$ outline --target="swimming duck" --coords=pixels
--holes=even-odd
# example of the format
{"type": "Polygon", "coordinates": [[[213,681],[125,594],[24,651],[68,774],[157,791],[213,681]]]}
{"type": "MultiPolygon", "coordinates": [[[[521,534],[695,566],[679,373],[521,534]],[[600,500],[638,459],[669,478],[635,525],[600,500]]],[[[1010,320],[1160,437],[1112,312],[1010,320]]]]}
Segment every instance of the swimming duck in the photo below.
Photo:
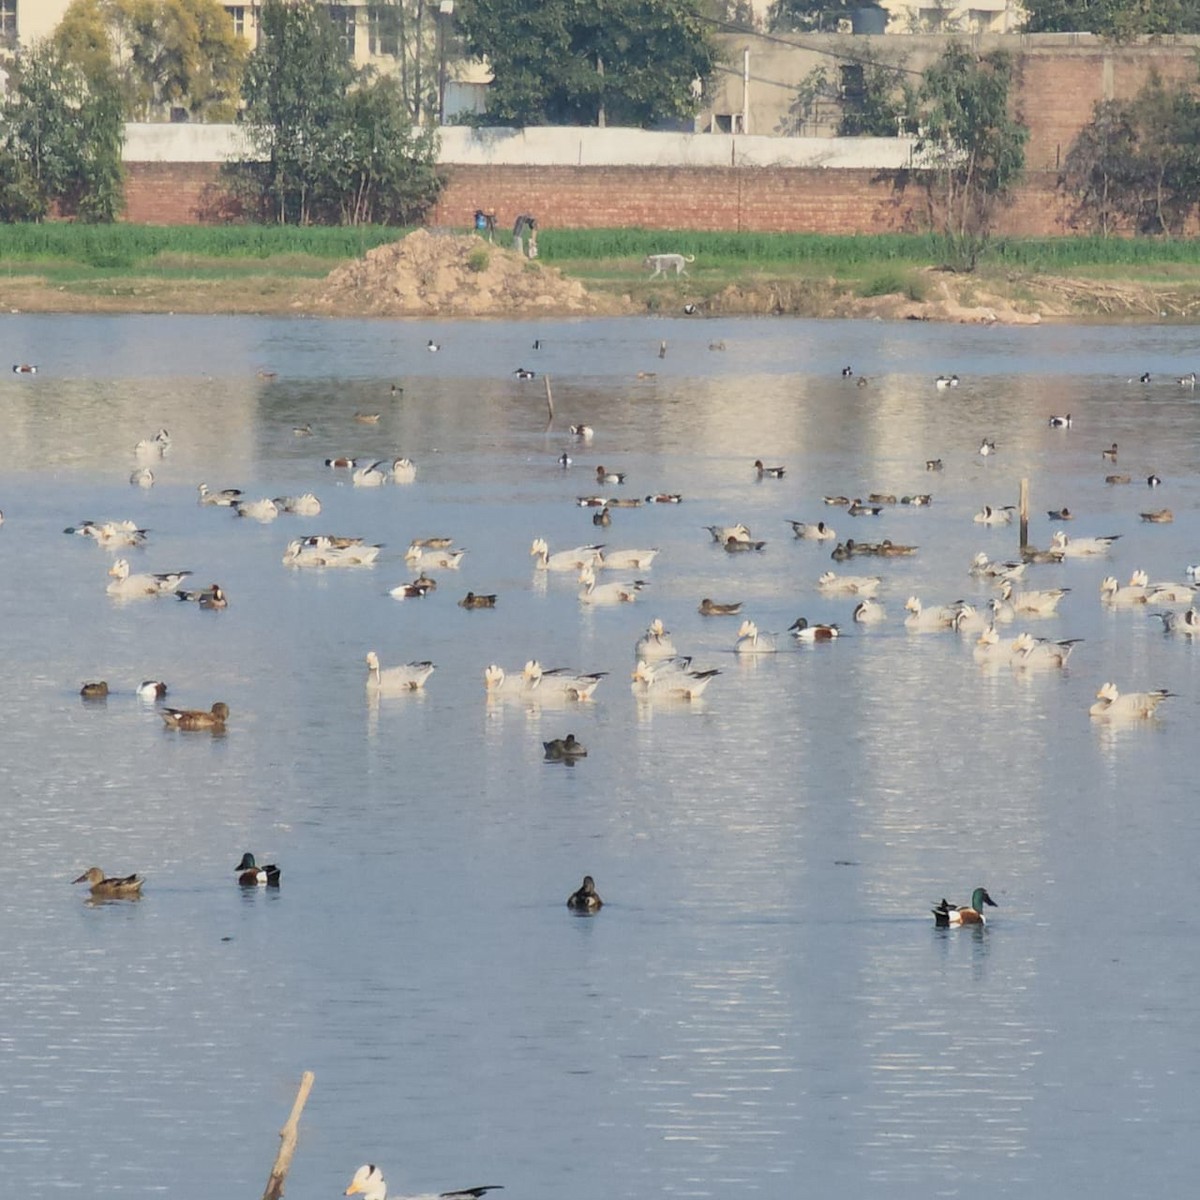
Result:
{"type": "Polygon", "coordinates": [[[592,515],[592,523],[597,526],[602,527],[606,527],[611,526],[612,519],[610,510],[606,504],[592,515]]]}
{"type": "Polygon", "coordinates": [[[602,907],[603,901],[596,891],[593,878],[589,875],[585,875],[581,887],[568,898],[567,905],[572,910],[593,912],[602,907]]]}
{"type": "Polygon", "coordinates": [[[346,456],[337,456],[339,457],[328,458],[324,460],[326,466],[333,469],[348,469],[352,470],[356,468],[358,459],[346,456]]]}
{"type": "Polygon", "coordinates": [[[536,372],[519,366],[513,373],[518,380],[530,380],[536,378],[536,372]]]}
{"type": "Polygon", "coordinates": [[[558,461],[559,465],[564,469],[569,467],[573,464],[573,460],[566,451],[565,451],[560,454],[558,461]]]}
{"type": "Polygon", "coordinates": [[[596,478],[598,483],[619,484],[624,484],[626,476],[624,472],[608,471],[601,465],[596,468],[596,478]]]}
{"type": "Polygon", "coordinates": [[[37,373],[38,368],[36,364],[24,363],[13,364],[12,369],[13,373],[18,374],[33,374],[37,373]]]}
{"type": "Polygon", "coordinates": [[[535,538],[531,544],[530,554],[536,557],[535,569],[554,571],[577,571],[597,563],[603,549],[602,544],[586,545],[550,554],[547,542],[541,538],[535,538]]]}
{"type": "Polygon", "coordinates": [[[596,689],[608,672],[580,673],[568,668],[543,669],[537,660],[529,660],[523,669],[522,676],[526,689],[537,697],[551,697],[557,695],[569,700],[586,702],[592,699],[596,689]]]}
{"type": "Polygon", "coordinates": [[[1120,474],[1110,474],[1105,477],[1105,483],[1109,485],[1126,485],[1131,483],[1131,476],[1127,474],[1122,473],[1120,474]]]}
{"type": "Polygon", "coordinates": [[[276,864],[267,864],[261,865],[256,864],[255,856],[250,852],[245,852],[235,870],[238,874],[238,884],[244,887],[263,886],[279,887],[282,870],[276,864]]]}
{"type": "Polygon", "coordinates": [[[1150,372],[1147,371],[1141,374],[1138,381],[1143,384],[1149,384],[1152,378],[1150,372]]]}
{"type": "Polygon", "coordinates": [[[876,600],[869,598],[859,602],[853,611],[853,621],[862,624],[872,624],[881,622],[886,619],[886,613],[882,605],[876,600]]]}
{"type": "Polygon", "coordinates": [[[365,424],[378,424],[382,413],[376,412],[370,413],[357,410],[354,414],[354,421],[365,424]]]}
{"type": "Polygon", "coordinates": [[[651,568],[655,557],[660,551],[656,548],[649,549],[626,549],[609,551],[601,549],[592,568],[630,570],[642,570],[651,568]]]}
{"type": "Polygon", "coordinates": [[[1064,531],[1058,530],[1051,537],[1051,552],[1067,557],[1074,557],[1104,554],[1110,550],[1112,545],[1122,535],[1108,535],[1084,538],[1069,538],[1064,531]]]}
{"type": "Polygon", "coordinates": [[[888,539],[885,539],[875,547],[874,553],[879,556],[890,557],[911,556],[917,552],[918,546],[894,543],[888,539]]]}
{"type": "Polygon", "coordinates": [[[642,506],[643,502],[640,497],[633,497],[625,498],[613,497],[606,501],[607,505],[614,508],[634,508],[642,506]]]}
{"type": "Polygon", "coordinates": [[[932,909],[936,927],[946,927],[964,925],[985,925],[986,921],[983,911],[985,906],[999,907],[984,887],[977,887],[973,892],[970,905],[951,905],[943,898],[939,905],[932,909]]]}
{"type": "Polygon", "coordinates": [[[836,540],[836,532],[824,522],[808,523],[789,519],[796,538],[808,540],[836,540]]]}
{"type": "Polygon", "coordinates": [[[1102,457],[1105,461],[1116,462],[1118,457],[1118,445],[1115,441],[1108,450],[1102,450],[1102,457]]]}
{"type": "Polygon", "coordinates": [[[228,719],[230,710],[225,702],[215,702],[209,711],[199,710],[183,710],[168,708],[162,710],[161,715],[168,729],[185,731],[196,730],[223,730],[228,719]]]}
{"type": "Polygon", "coordinates": [[[228,608],[228,598],[219,584],[213,583],[199,595],[198,602],[200,609],[216,611],[228,608]]]}
{"type": "Polygon", "coordinates": [[[587,565],[580,571],[578,582],[582,585],[578,596],[582,603],[596,605],[625,603],[635,601],[639,592],[645,585],[645,581],[639,580],[598,584],[591,565],[587,565]]]}
{"type": "Polygon", "coordinates": [[[545,758],[550,761],[560,761],[586,757],[588,753],[585,747],[577,741],[573,733],[569,733],[565,738],[551,740],[543,743],[545,758]]]}
{"type": "Polygon", "coordinates": [[[691,657],[682,656],[649,663],[639,659],[632,677],[632,689],[636,695],[642,698],[662,697],[672,699],[694,700],[700,698],[712,680],[720,673],[719,669],[691,670],[691,657]]]}
{"type": "Polygon", "coordinates": [[[114,562],[107,573],[114,579],[106,588],[107,594],[124,599],[145,597],[159,595],[161,590],[155,576],[147,574],[131,574],[128,560],[121,558],[114,562]]]}
{"type": "Polygon", "coordinates": [[[107,877],[99,867],[91,867],[72,882],[76,884],[86,882],[90,885],[89,892],[94,897],[104,899],[114,899],[118,898],[133,899],[140,897],[144,881],[138,874],[122,877],[107,877]]]}
{"type": "Polygon", "coordinates": [[[818,578],[817,585],[823,591],[838,594],[860,595],[866,597],[875,595],[882,582],[882,578],[875,576],[839,576],[828,570],[818,578]]]}
{"type": "Polygon", "coordinates": [[[1163,622],[1165,632],[1184,634],[1194,636],[1200,632],[1200,613],[1194,606],[1181,613],[1167,611],[1156,614],[1163,622]]]}
{"type": "MultiPolygon", "coordinates": [[[[378,1167],[373,1164],[364,1164],[356,1172],[345,1192],[346,1196],[361,1194],[365,1200],[387,1200],[387,1186],[382,1173],[378,1167]]],[[[481,1197],[491,1190],[495,1190],[502,1185],[486,1185],[450,1191],[398,1198],[398,1200],[465,1200],[481,1197]]]]}
{"type": "Polygon", "coordinates": [[[747,619],[740,626],[734,648],[734,652],[738,654],[752,654],[775,653],[777,648],[775,634],[760,633],[754,621],[747,619]]]}
{"type": "MultiPolygon", "coordinates": [[[[206,588],[193,590],[183,589],[177,589],[174,593],[177,599],[181,601],[198,603],[207,598],[211,597],[215,589],[220,590],[218,584],[212,584],[206,588]]],[[[218,604],[213,607],[223,607],[218,604]]],[[[221,598],[225,596],[222,591],[221,598]]]]}
{"type": "Polygon", "coordinates": [[[942,459],[938,458],[934,459],[925,460],[925,470],[934,472],[943,470],[944,465],[942,459]]]}
{"type": "Polygon", "coordinates": [[[742,602],[723,603],[714,601],[708,598],[702,598],[698,610],[701,616],[727,616],[738,615],[742,606],[742,602]]]}
{"type": "Polygon", "coordinates": [[[997,446],[994,440],[987,438],[982,438],[978,453],[982,456],[988,456],[996,452],[997,446]]]}
{"type": "Polygon", "coordinates": [[[985,505],[973,518],[975,523],[992,526],[1011,523],[1016,506],[1009,505],[996,508],[989,505],[985,505]]]}
{"type": "Polygon", "coordinates": [[[585,441],[591,440],[594,435],[594,429],[590,425],[584,424],[575,424],[568,427],[571,435],[585,441]]]}
{"type": "Polygon", "coordinates": [[[847,365],[842,368],[841,374],[843,378],[848,378],[853,376],[854,372],[851,366],[847,365]]]}
{"type": "Polygon", "coordinates": [[[850,498],[842,495],[823,495],[823,503],[829,506],[837,506],[844,507],[848,506],[851,502],[850,498]]]}
{"type": "Polygon", "coordinates": [[[313,435],[312,427],[310,423],[305,423],[304,425],[293,427],[293,435],[297,437],[309,437],[313,435]]]}
{"type": "Polygon", "coordinates": [[[81,697],[85,699],[97,699],[106,698],[110,692],[106,681],[90,681],[84,683],[80,690],[81,697]]]}
{"type": "Polygon", "coordinates": [[[957,375],[939,375],[934,382],[937,389],[942,390],[959,386],[959,380],[957,375]]]}
{"type": "Polygon", "coordinates": [[[932,502],[932,494],[913,494],[902,496],[900,502],[903,505],[920,506],[929,506],[932,502]]]}
{"type": "Polygon", "coordinates": [[[1094,717],[1110,719],[1147,719],[1154,716],[1159,705],[1172,694],[1165,689],[1159,689],[1152,692],[1121,693],[1113,682],[1106,682],[1096,693],[1096,702],[1089,708],[1089,714],[1094,717]]]}
{"type": "Polygon", "coordinates": [[[491,609],[496,607],[496,594],[478,595],[469,590],[465,597],[458,602],[458,606],[467,609],[491,609]]]}
{"type": "Polygon", "coordinates": [[[682,495],[679,493],[658,493],[644,497],[647,504],[678,504],[682,502],[682,495]]]}
{"type": "Polygon", "coordinates": [[[1140,513],[1140,517],[1144,522],[1153,523],[1173,523],[1173,512],[1169,509],[1162,509],[1153,511],[1140,513]]]}
{"type": "Polygon", "coordinates": [[[868,501],[873,504],[888,506],[897,504],[897,498],[895,494],[887,493],[879,493],[873,492],[868,495],[868,501]]]}
{"type": "Polygon", "coordinates": [[[441,344],[436,342],[433,339],[429,339],[426,348],[428,352],[435,353],[441,350],[441,344]]]}
{"type": "Polygon", "coordinates": [[[751,534],[749,528],[741,523],[732,526],[712,525],[704,527],[711,533],[714,542],[725,544],[731,539],[746,541],[751,541],[751,534]]]}
{"type": "Polygon", "coordinates": [[[759,478],[783,478],[787,469],[781,466],[769,467],[764,466],[762,460],[755,460],[754,467],[759,478]]]}
{"type": "MultiPolygon", "coordinates": [[[[797,640],[814,642],[833,640],[839,636],[839,627],[835,624],[810,624],[805,617],[799,617],[788,629],[797,640]]],[[[859,620],[856,609],[855,619],[859,620]]]]}
{"type": "Polygon", "coordinates": [[[372,650],[367,655],[365,660],[368,667],[366,686],[368,691],[384,694],[422,690],[426,682],[435,670],[435,665],[428,661],[415,661],[382,670],[376,652],[372,650]]]}
{"type": "Polygon", "coordinates": [[[761,551],[767,543],[763,540],[753,540],[730,535],[723,544],[723,548],[730,553],[735,553],[749,551],[761,551]]]}
{"type": "Polygon", "coordinates": [[[145,489],[151,488],[155,482],[154,472],[147,467],[141,467],[132,472],[129,478],[130,484],[145,489]]]}
{"type": "Polygon", "coordinates": [[[1068,508],[1064,506],[1063,508],[1056,510],[1049,510],[1047,513],[1049,519],[1056,521],[1066,521],[1074,519],[1074,514],[1070,512],[1068,508]]]}
{"type": "Polygon", "coordinates": [[[882,505],[865,504],[857,498],[852,501],[847,510],[848,514],[853,517],[866,516],[879,516],[882,511],[882,505]]]}
{"type": "Polygon", "coordinates": [[[1070,412],[1064,416],[1053,415],[1049,417],[1048,423],[1051,428],[1070,428],[1072,425],[1072,418],[1070,412]]]}
{"type": "Polygon", "coordinates": [[[166,696],[168,688],[165,682],[157,680],[144,680],[135,691],[140,699],[156,701],[166,696]]]}
{"type": "Polygon", "coordinates": [[[582,496],[577,498],[576,503],[579,507],[600,507],[610,505],[611,499],[601,496],[582,496]]]}
{"type": "Polygon", "coordinates": [[[635,659],[641,659],[650,662],[661,658],[674,657],[677,652],[673,642],[661,619],[655,618],[635,645],[635,659]]]}
{"type": "Polygon", "coordinates": [[[1147,485],[1152,488],[1161,485],[1162,481],[1158,475],[1152,473],[1147,479],[1147,485]]]}

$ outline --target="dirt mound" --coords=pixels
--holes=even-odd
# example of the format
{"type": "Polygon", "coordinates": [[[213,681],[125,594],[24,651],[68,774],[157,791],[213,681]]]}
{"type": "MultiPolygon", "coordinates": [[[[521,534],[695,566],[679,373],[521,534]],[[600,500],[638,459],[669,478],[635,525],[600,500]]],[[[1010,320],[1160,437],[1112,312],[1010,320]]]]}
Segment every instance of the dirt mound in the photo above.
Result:
{"type": "Polygon", "coordinates": [[[418,230],[399,241],[375,248],[359,259],[330,273],[319,292],[317,305],[333,310],[347,310],[376,315],[457,317],[611,313],[619,310],[619,301],[589,295],[580,282],[564,278],[559,271],[473,235],[454,235],[418,230]]]}

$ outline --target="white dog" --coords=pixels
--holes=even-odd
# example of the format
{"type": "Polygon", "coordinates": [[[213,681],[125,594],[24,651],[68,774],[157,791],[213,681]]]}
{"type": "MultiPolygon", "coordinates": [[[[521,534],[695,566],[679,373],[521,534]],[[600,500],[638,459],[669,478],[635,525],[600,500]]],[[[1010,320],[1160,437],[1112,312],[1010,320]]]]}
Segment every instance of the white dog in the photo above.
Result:
{"type": "Polygon", "coordinates": [[[668,273],[672,267],[676,275],[688,275],[685,264],[695,262],[695,256],[672,253],[648,255],[644,260],[644,266],[652,269],[651,278],[668,273]]]}

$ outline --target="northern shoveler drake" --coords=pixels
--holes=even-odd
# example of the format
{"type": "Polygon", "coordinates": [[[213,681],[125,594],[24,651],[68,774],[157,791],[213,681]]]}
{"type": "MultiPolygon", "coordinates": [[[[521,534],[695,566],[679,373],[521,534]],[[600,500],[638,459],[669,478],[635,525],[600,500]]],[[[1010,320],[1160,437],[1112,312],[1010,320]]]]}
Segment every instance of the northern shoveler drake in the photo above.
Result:
{"type": "Polygon", "coordinates": [[[759,478],[783,478],[786,472],[786,468],[782,466],[766,467],[762,460],[755,460],[754,467],[759,478]]]}
{"type": "Polygon", "coordinates": [[[1147,477],[1147,485],[1150,487],[1156,487],[1162,484],[1161,477],[1153,473],[1147,477]]]}
{"type": "Polygon", "coordinates": [[[980,445],[978,452],[981,456],[988,456],[996,452],[997,446],[993,439],[983,438],[980,445]]]}
{"type": "Polygon", "coordinates": [[[145,680],[138,687],[136,693],[139,698],[146,700],[160,700],[167,694],[167,686],[165,682],[157,680],[145,680]]]}
{"type": "Polygon", "coordinates": [[[837,624],[810,624],[805,617],[800,617],[788,628],[794,637],[801,641],[828,641],[839,637],[839,628],[837,624]]]}
{"type": "Polygon", "coordinates": [[[603,901],[596,891],[594,881],[590,875],[585,875],[581,887],[568,898],[567,905],[572,910],[593,912],[602,907],[603,901]]]}
{"type": "Polygon", "coordinates": [[[935,386],[940,390],[959,386],[959,379],[957,375],[939,375],[935,381],[935,386]]]}
{"type": "Polygon", "coordinates": [[[282,870],[275,864],[258,865],[253,853],[245,851],[240,862],[235,868],[238,875],[238,884],[244,887],[265,886],[279,887],[282,870]]]}
{"type": "Polygon", "coordinates": [[[423,690],[425,683],[435,670],[435,665],[430,661],[410,662],[382,670],[376,652],[372,650],[367,655],[365,660],[368,667],[368,674],[366,684],[368,691],[383,694],[423,690]]]}
{"type": "Polygon", "coordinates": [[[645,497],[645,502],[649,504],[677,504],[682,502],[682,497],[681,493],[657,493],[645,497]]]}
{"type": "Polygon", "coordinates": [[[326,466],[333,469],[354,469],[357,463],[356,459],[346,456],[339,456],[332,458],[328,458],[324,460],[326,466]]]}
{"type": "MultiPolygon", "coordinates": [[[[365,1200],[387,1200],[387,1186],[381,1170],[373,1164],[364,1164],[356,1172],[345,1192],[346,1196],[361,1194],[365,1200]]],[[[488,1192],[499,1188],[503,1185],[484,1185],[428,1195],[419,1200],[466,1200],[483,1196],[488,1192]]]]}
{"type": "Polygon", "coordinates": [[[163,710],[161,715],[168,729],[181,730],[223,730],[230,713],[228,705],[223,702],[215,702],[209,711],[199,710],[183,710],[168,708],[163,710]]]}
{"type": "Polygon", "coordinates": [[[565,738],[554,739],[543,743],[545,758],[551,761],[568,760],[587,756],[587,749],[577,741],[573,733],[569,733],[565,738]]]}
{"type": "Polygon", "coordinates": [[[1148,719],[1154,716],[1159,704],[1172,695],[1167,689],[1158,689],[1151,692],[1121,693],[1113,682],[1105,682],[1096,693],[1097,701],[1090,706],[1089,713],[1092,717],[1108,719],[1148,719]]]}
{"type": "Polygon", "coordinates": [[[38,369],[37,364],[19,363],[12,366],[13,373],[18,374],[35,374],[38,369]]]}
{"type": "Polygon", "coordinates": [[[1051,428],[1070,428],[1072,425],[1072,418],[1070,412],[1063,416],[1053,415],[1049,417],[1048,423],[1051,428]]]}
{"type": "Polygon", "coordinates": [[[106,681],[90,681],[84,683],[80,690],[81,697],[85,699],[98,699],[107,697],[109,693],[109,689],[106,681]]]}
{"type": "Polygon", "coordinates": [[[478,595],[469,590],[465,597],[458,602],[458,606],[467,609],[491,609],[496,607],[497,594],[478,595]]]}
{"type": "Polygon", "coordinates": [[[512,373],[520,380],[529,380],[536,378],[536,373],[532,370],[521,367],[519,367],[512,373]]]}
{"type": "Polygon", "coordinates": [[[698,610],[701,616],[729,616],[738,615],[742,607],[742,602],[732,602],[726,603],[716,602],[708,598],[702,598],[698,610]]]}
{"type": "Polygon", "coordinates": [[[1108,450],[1102,450],[1102,457],[1105,461],[1116,462],[1118,455],[1118,445],[1115,441],[1108,450]]]}
{"type": "Polygon", "coordinates": [[[607,471],[603,465],[599,465],[596,469],[596,478],[598,483],[620,484],[624,484],[626,476],[624,472],[607,471]]]}
{"type": "Polygon", "coordinates": [[[983,911],[984,906],[999,907],[984,887],[976,887],[973,892],[970,905],[953,905],[943,898],[938,906],[932,909],[936,927],[946,927],[964,925],[985,925],[986,921],[983,911]]]}
{"type": "Polygon", "coordinates": [[[105,899],[114,899],[118,898],[133,899],[140,897],[144,881],[137,873],[124,877],[107,877],[99,867],[91,867],[72,882],[76,884],[85,882],[90,885],[90,893],[93,897],[105,899]]]}

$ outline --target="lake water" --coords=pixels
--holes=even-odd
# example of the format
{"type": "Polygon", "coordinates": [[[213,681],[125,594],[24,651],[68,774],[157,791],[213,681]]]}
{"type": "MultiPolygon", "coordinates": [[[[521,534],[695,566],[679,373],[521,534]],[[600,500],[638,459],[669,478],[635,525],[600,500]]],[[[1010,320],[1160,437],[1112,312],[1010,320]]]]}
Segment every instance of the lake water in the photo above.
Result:
{"type": "Polygon", "coordinates": [[[1175,380],[1198,366],[1194,329],[1165,327],[985,329],[871,322],[634,320],[458,324],[6,315],[6,352],[39,373],[0,377],[0,645],[0,803],[6,838],[0,861],[0,1173],[6,1195],[205,1199],[261,1194],[302,1070],[316,1072],[287,1191],[294,1200],[339,1196],[360,1162],[379,1162],[397,1193],[500,1182],[509,1198],[1178,1196],[1194,1187],[1200,1107],[1200,924],[1189,899],[1200,851],[1194,743],[1200,651],[1145,612],[1104,609],[1102,577],[1178,579],[1200,558],[1200,396],[1175,380]],[[976,666],[969,637],[905,632],[903,602],[986,601],[992,591],[966,571],[975,551],[1012,558],[1018,533],[972,523],[982,504],[1015,504],[1022,476],[1032,492],[1031,541],[1049,544],[1047,509],[1070,506],[1073,535],[1121,534],[1109,556],[1029,568],[1027,587],[1070,587],[1059,616],[1011,627],[1081,641],[1066,671],[1026,675],[976,666]],[[151,531],[133,571],[193,570],[194,585],[221,582],[230,607],[211,613],[169,598],[118,604],[104,593],[113,553],[61,530],[84,519],[132,519],[151,531]],[[581,607],[574,576],[535,572],[528,546],[539,535],[555,550],[595,541],[661,550],[636,605],[581,607]],[[695,666],[721,669],[702,701],[638,703],[629,689],[635,639],[657,615],[695,666]],[[487,703],[481,673],[527,661],[609,673],[588,705],[487,703]],[[386,547],[371,569],[288,569],[280,559],[289,539],[318,531],[365,537],[386,547]],[[325,512],[263,524],[195,503],[200,481],[262,497],[316,491],[325,512]],[[423,600],[393,601],[412,538],[450,535],[468,554],[423,600]],[[227,735],[171,733],[132,689],[148,676],[168,680],[170,704],[232,708],[227,735]],[[865,630],[814,582],[824,570],[883,575],[888,622],[865,630]],[[829,545],[794,539],[787,519],[830,522],[841,537],[919,544],[916,557],[830,563],[829,545]],[[1171,689],[1156,721],[1115,729],[1088,718],[1096,688],[1110,678],[1124,690],[1171,689]],[[375,648],[385,666],[418,658],[438,664],[424,694],[367,699],[363,658],[375,648]],[[417,482],[363,490],[322,462],[335,454],[412,458],[417,482]],[[780,653],[750,661],[731,654],[738,622],[698,616],[701,597],[732,601],[780,640],[780,653]],[[89,865],[148,878],[141,902],[93,905],[69,882],[89,865]],[[928,910],[943,896],[962,902],[982,883],[998,902],[986,929],[937,931],[928,910]],[[821,496],[932,492],[934,503],[855,520],[821,496]],[[576,496],[680,491],[684,503],[618,510],[601,531],[576,496]],[[165,426],[173,439],[149,491],[130,486],[134,444],[165,426]],[[279,890],[239,890],[232,869],[247,848],[284,869],[279,890]],[[703,527],[743,521],[767,544],[761,553],[726,554],[703,527]],[[798,616],[842,624],[838,642],[796,648],[782,632],[798,616]],[[591,753],[574,766],[543,762],[542,742],[573,731],[591,753]],[[594,918],[573,917],[563,903],[589,872],[607,904],[594,918]],[[458,608],[466,590],[500,595],[494,612],[458,608]],[[89,678],[109,681],[108,701],[85,705],[77,690],[89,678]],[[595,485],[596,464],[629,474],[623,487],[595,485]],[[783,480],[756,479],[755,458],[787,466],[783,480]],[[556,420],[549,432],[542,373],[552,376],[556,420]],[[589,447],[564,432],[575,421],[596,427],[589,447]],[[1165,506],[1175,522],[1146,525],[1138,513],[1165,506]]]}

